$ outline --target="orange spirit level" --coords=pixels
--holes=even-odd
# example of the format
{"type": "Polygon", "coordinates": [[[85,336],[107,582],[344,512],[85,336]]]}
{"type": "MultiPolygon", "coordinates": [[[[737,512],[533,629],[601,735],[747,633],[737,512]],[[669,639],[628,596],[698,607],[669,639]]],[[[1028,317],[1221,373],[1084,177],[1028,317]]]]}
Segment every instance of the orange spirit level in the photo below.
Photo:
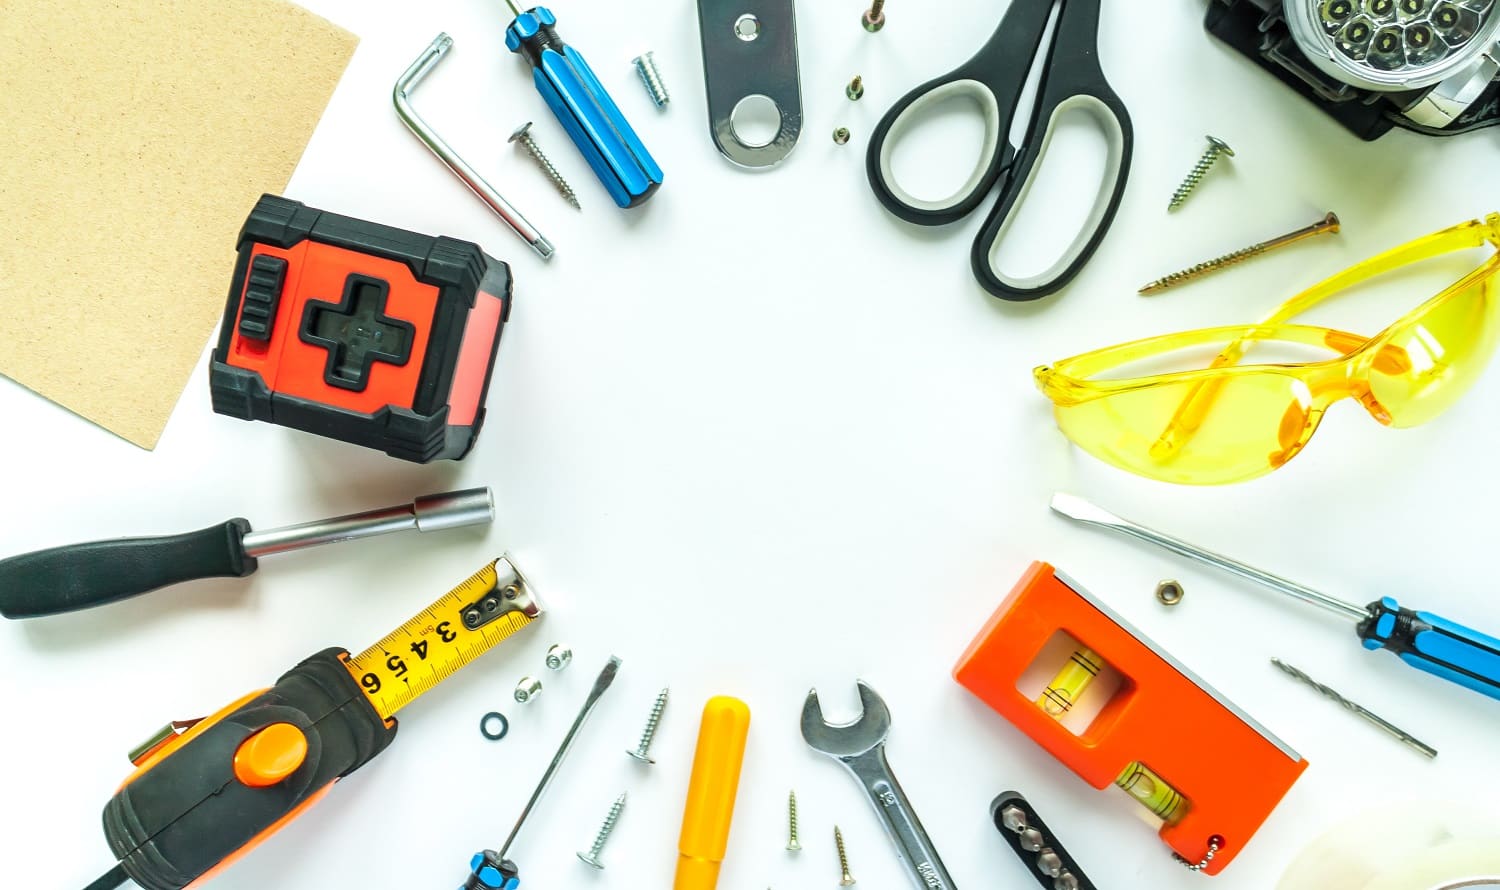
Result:
{"type": "Polygon", "coordinates": [[[1160,837],[1189,868],[1217,875],[1239,853],[1307,766],[1304,759],[1082,588],[1043,562],[1033,564],[955,666],[954,678],[1097,789],[1119,786],[1161,820],[1160,837]],[[1119,688],[1080,732],[1063,721],[1106,669],[1119,673],[1119,688]],[[1044,660],[1044,650],[1062,653],[1044,686],[1028,691],[1024,679],[1044,660]]]}

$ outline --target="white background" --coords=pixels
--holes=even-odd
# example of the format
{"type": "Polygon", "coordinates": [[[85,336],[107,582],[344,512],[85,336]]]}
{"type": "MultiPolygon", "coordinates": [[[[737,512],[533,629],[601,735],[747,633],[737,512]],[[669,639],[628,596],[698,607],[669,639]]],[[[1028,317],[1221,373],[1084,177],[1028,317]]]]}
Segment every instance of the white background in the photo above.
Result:
{"type": "MultiPolygon", "coordinates": [[[[551,608],[547,618],[404,711],[399,742],[214,884],[218,888],[457,887],[473,850],[500,843],[605,657],[620,654],[625,668],[514,851],[532,888],[663,887],[670,880],[700,706],[717,692],[745,698],[755,714],[722,888],[835,886],[831,824],[843,826],[860,887],[903,889],[908,882],[853,780],[802,743],[795,724],[806,689],[817,684],[832,715],[849,715],[856,676],[870,680],[894,712],[889,758],[960,886],[1034,886],[987,821],[990,798],[1009,787],[1024,790],[1102,887],[1196,886],[1119,794],[1095,792],[948,678],[956,657],[1033,558],[1055,562],[1305,755],[1313,765],[1216,887],[1268,888],[1306,842],[1358,811],[1410,818],[1409,797],[1495,809],[1497,703],[1364,652],[1341,621],[1130,542],[1065,524],[1045,508],[1053,490],[1074,490],[1128,515],[1361,603],[1385,593],[1493,631],[1500,626],[1493,571],[1500,375],[1492,372],[1449,414],[1415,431],[1386,431],[1348,401],[1332,412],[1305,454],[1268,478],[1231,488],[1193,489],[1140,480],[1091,460],[1061,438],[1029,376],[1032,366],[1136,336],[1258,318],[1294,290],[1373,252],[1499,207],[1494,132],[1445,142],[1397,133],[1367,145],[1201,33],[1202,0],[1105,3],[1100,58],[1136,123],[1135,169],[1112,236],[1068,292],[1034,306],[999,305],[973,283],[966,258],[980,214],[946,230],[919,230],[892,219],[872,198],[862,170],[867,133],[900,93],[968,58],[997,24],[1000,3],[891,0],[888,28],[872,37],[858,27],[860,1],[804,2],[798,12],[806,128],[792,158],[768,174],[733,169],[709,143],[694,4],[557,2],[562,35],[583,50],[666,171],[666,185],[644,209],[616,210],[502,44],[506,16],[497,0],[416,3],[306,0],[363,40],[286,194],[318,207],[421,231],[473,239],[512,264],[517,289],[477,452],[461,464],[417,467],[335,441],[212,415],[201,364],[155,453],[143,452],[5,381],[0,388],[8,451],[0,538],[7,553],[108,536],[179,531],[242,515],[262,529],[471,485],[493,485],[500,509],[493,529],[387,539],[267,559],[253,579],[188,584],[89,613],[0,626],[6,779],[0,887],[79,888],[111,865],[97,814],[127,770],[124,752],[164,721],[207,713],[330,644],[360,650],[500,552],[510,550],[551,608]],[[391,83],[441,29],[458,45],[416,94],[421,112],[559,246],[543,264],[404,130],[390,107],[391,83]],[[1346,232],[1153,301],[1133,293],[1153,276],[1312,221],[1333,207],[1346,232]],[[1271,669],[1270,655],[1290,660],[1442,749],[1429,763],[1271,669]],[[1176,216],[1163,208],[1210,131],[1239,151],[1176,216]],[[525,119],[583,200],[574,213],[504,140],[525,119]],[[574,859],[622,789],[631,799],[599,875],[574,859]],[[673,693],[651,769],[626,759],[657,688],[673,693]],[[653,48],[674,99],[662,113],[651,107],[628,61],[653,48]],[[784,853],[784,796],[797,788],[806,851],[784,853]],[[494,708],[512,716],[511,736],[497,744],[479,737],[478,717],[494,708]],[[541,699],[523,709],[509,700],[516,679],[530,672],[547,683],[541,699]],[[559,639],[578,653],[566,674],[545,672],[541,653],[559,639]],[[1182,580],[1187,601],[1168,612],[1151,595],[1162,577],[1182,580]],[[868,83],[863,102],[845,100],[842,86],[856,72],[868,83]],[[843,148],[828,137],[841,124],[855,133],[843,148]]],[[[1063,133],[1015,251],[1023,263],[1090,191],[1100,161],[1086,123],[1063,133]]],[[[913,188],[934,195],[961,180],[978,122],[945,120],[897,159],[913,188]]],[[[1333,304],[1317,319],[1371,334],[1432,291],[1333,304]]],[[[232,244],[201,261],[232,270],[232,244]]],[[[172,300],[171,282],[132,278],[172,300]]],[[[1184,728],[1183,747],[1213,745],[1184,728]]]]}

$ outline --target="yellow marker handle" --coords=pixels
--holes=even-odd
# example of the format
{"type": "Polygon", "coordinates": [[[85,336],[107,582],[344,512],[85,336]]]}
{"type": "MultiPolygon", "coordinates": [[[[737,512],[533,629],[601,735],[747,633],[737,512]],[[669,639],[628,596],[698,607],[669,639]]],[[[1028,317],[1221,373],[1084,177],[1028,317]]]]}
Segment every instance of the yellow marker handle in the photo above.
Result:
{"type": "Polygon", "coordinates": [[[725,857],[749,728],[750,712],[746,703],[732,697],[716,696],[705,705],[685,807],[674,890],[713,890],[717,883],[721,864],[725,857]]]}

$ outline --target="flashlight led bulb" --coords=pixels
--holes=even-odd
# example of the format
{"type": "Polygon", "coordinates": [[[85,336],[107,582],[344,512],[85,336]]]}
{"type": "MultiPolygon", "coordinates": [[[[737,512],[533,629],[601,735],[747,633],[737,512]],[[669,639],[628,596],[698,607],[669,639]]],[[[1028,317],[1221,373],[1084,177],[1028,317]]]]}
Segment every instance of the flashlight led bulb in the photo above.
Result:
{"type": "Polygon", "coordinates": [[[1330,74],[1355,86],[1382,91],[1401,91],[1427,88],[1482,58],[1500,36],[1500,0],[1286,0],[1287,16],[1294,38],[1308,56],[1330,74]]]}

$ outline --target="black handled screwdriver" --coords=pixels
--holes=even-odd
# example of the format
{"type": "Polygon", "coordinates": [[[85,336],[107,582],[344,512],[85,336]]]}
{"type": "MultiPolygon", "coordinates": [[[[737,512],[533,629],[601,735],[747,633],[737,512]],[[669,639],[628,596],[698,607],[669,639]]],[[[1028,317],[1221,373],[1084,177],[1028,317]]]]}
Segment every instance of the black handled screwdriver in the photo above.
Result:
{"type": "Polygon", "coordinates": [[[47,616],[111,603],[180,582],[211,577],[245,577],[257,571],[259,558],[303,548],[409,530],[428,532],[486,523],[494,517],[493,497],[488,487],[423,496],[407,504],[265,531],[253,531],[248,520],[237,518],[199,530],[176,535],[117,539],[62,546],[0,560],[0,615],[11,619],[47,616]]]}

